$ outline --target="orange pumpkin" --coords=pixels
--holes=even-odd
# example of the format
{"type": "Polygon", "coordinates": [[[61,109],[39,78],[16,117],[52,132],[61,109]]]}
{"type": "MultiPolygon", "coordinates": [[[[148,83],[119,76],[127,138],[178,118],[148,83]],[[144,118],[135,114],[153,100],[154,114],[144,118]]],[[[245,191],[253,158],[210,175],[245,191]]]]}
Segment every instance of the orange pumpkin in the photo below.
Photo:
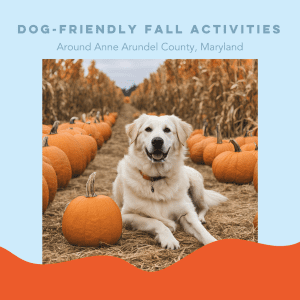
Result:
{"type": "Polygon", "coordinates": [[[258,160],[258,147],[256,144],[255,150],[249,151],[252,155],[255,155],[253,156],[257,159],[255,160],[258,160]]]}
{"type": "Polygon", "coordinates": [[[84,129],[77,127],[71,127],[61,130],[58,126],[58,131],[56,132],[61,133],[70,133],[72,135],[80,134],[81,133],[87,135],[87,133],[84,129]]]}
{"type": "Polygon", "coordinates": [[[67,156],[71,165],[72,173],[72,177],[80,176],[84,171],[86,167],[86,159],[82,150],[79,144],[75,138],[71,134],[67,133],[58,133],[57,130],[59,122],[57,120],[53,126],[49,134],[44,136],[48,136],[48,144],[51,146],[55,146],[61,149],[67,156]]]}
{"type": "Polygon", "coordinates": [[[258,230],[258,211],[255,216],[253,221],[254,229],[258,230]]]}
{"type": "Polygon", "coordinates": [[[257,160],[254,170],[253,177],[253,181],[254,187],[257,193],[258,191],[258,162],[257,160]]]}
{"type": "Polygon", "coordinates": [[[199,134],[203,135],[204,133],[203,129],[196,129],[191,133],[190,138],[194,136],[195,135],[199,134]]]}
{"type": "Polygon", "coordinates": [[[48,125],[42,125],[42,133],[45,134],[49,134],[51,129],[48,125]]]}
{"type": "Polygon", "coordinates": [[[99,124],[98,122],[96,127],[98,131],[104,139],[105,142],[110,139],[111,135],[112,135],[112,131],[110,126],[105,122],[100,122],[99,124]]]}
{"type": "Polygon", "coordinates": [[[124,97],[124,101],[123,99],[124,103],[129,104],[131,103],[130,98],[128,96],[124,97]]]}
{"type": "Polygon", "coordinates": [[[243,144],[245,145],[241,146],[241,150],[244,151],[251,151],[258,150],[258,147],[256,143],[246,143],[248,144],[243,144]]]}
{"type": "Polygon", "coordinates": [[[95,123],[91,123],[90,121],[86,122],[86,117],[84,113],[82,116],[82,119],[84,121],[75,125],[76,126],[83,129],[87,132],[88,135],[90,135],[96,140],[98,149],[100,149],[102,146],[104,142],[104,138],[103,137],[96,126],[95,127],[95,123]]]}
{"type": "Polygon", "coordinates": [[[203,130],[203,134],[200,133],[192,135],[187,139],[186,143],[188,148],[191,150],[194,145],[198,143],[207,138],[207,121],[204,125],[203,130]]]}
{"type": "Polygon", "coordinates": [[[51,203],[54,199],[57,189],[57,178],[56,173],[53,167],[49,164],[45,162],[43,162],[42,167],[42,173],[47,183],[49,191],[49,203],[51,203]]]}
{"type": "Polygon", "coordinates": [[[96,130],[94,126],[92,126],[90,122],[87,122],[86,124],[86,116],[84,113],[82,116],[82,122],[75,123],[74,126],[77,127],[78,127],[86,131],[87,135],[91,135],[92,137],[96,139],[96,130]]]}
{"type": "Polygon", "coordinates": [[[235,151],[227,151],[220,154],[213,160],[212,168],[214,175],[219,182],[228,183],[244,184],[251,183],[253,179],[253,174],[255,165],[258,159],[253,155],[252,151],[246,151],[242,152],[238,144],[235,140],[231,139],[229,140],[233,145],[235,151]]]}
{"type": "Polygon", "coordinates": [[[51,162],[51,164],[55,171],[56,172],[58,188],[65,188],[68,184],[72,176],[72,172],[71,165],[67,156],[62,150],[57,147],[48,145],[48,137],[44,137],[43,140],[43,149],[42,147],[43,156],[47,157],[51,162]]]}
{"type": "Polygon", "coordinates": [[[212,166],[213,161],[219,154],[224,152],[227,151],[234,151],[234,146],[227,140],[222,140],[222,138],[219,124],[218,123],[216,128],[217,132],[217,141],[212,143],[210,143],[204,148],[203,155],[203,160],[206,165],[211,166],[212,166]]]}
{"type": "Polygon", "coordinates": [[[91,136],[79,134],[74,136],[78,141],[80,144],[84,143],[85,145],[89,147],[90,155],[90,161],[94,160],[95,157],[97,153],[97,144],[95,140],[91,136]]]}
{"type": "Polygon", "coordinates": [[[249,132],[247,130],[245,134],[246,135],[237,138],[235,139],[236,141],[239,145],[240,146],[242,146],[249,143],[256,143],[258,146],[258,137],[254,136],[249,136],[249,132]]]}
{"type": "Polygon", "coordinates": [[[118,117],[118,113],[116,112],[112,112],[111,114],[116,120],[118,117]]]}
{"type": "Polygon", "coordinates": [[[42,157],[42,161],[47,163],[48,164],[52,166],[51,160],[47,157],[43,155],[42,157]]]}
{"type": "Polygon", "coordinates": [[[104,115],[104,122],[105,122],[109,121],[112,125],[113,126],[114,125],[116,121],[114,117],[113,116],[109,114],[110,115],[104,115]]]}
{"type": "Polygon", "coordinates": [[[109,116],[113,118],[114,118],[114,122],[116,122],[116,116],[115,118],[114,113],[109,113],[109,116]]]}
{"type": "MultiPolygon", "coordinates": [[[[80,133],[75,135],[74,136],[74,137],[80,145],[82,149],[84,152],[86,159],[86,164],[87,166],[90,162],[92,157],[92,151],[91,146],[87,141],[86,143],[86,138],[81,138],[83,137],[87,137],[93,139],[95,141],[91,136],[83,135],[80,133]]],[[[97,144],[96,146],[96,153],[97,151],[97,144]]]]}
{"type": "Polygon", "coordinates": [[[109,125],[108,123],[110,123],[109,121],[105,122],[101,121],[100,112],[101,111],[98,111],[93,121],[93,124],[98,132],[99,132],[101,141],[101,148],[103,144],[103,143],[107,141],[111,136],[112,132],[111,127],[112,124],[109,125]]]}
{"type": "Polygon", "coordinates": [[[135,119],[137,119],[140,115],[140,113],[138,112],[136,112],[131,116],[135,119]]]}
{"type": "Polygon", "coordinates": [[[70,123],[64,123],[60,125],[59,124],[58,130],[65,130],[71,127],[72,128],[76,127],[75,126],[75,124],[79,123],[83,123],[80,121],[78,121],[78,117],[72,117],[69,122],[70,123]]]}
{"type": "Polygon", "coordinates": [[[101,195],[97,196],[95,193],[94,186],[96,172],[93,172],[89,178],[86,187],[86,196],[80,196],[71,201],[64,212],[62,223],[62,230],[65,237],[70,244],[75,245],[89,247],[98,247],[100,243],[111,244],[115,244],[120,239],[122,232],[122,219],[120,210],[116,203],[109,197],[101,195]]]}
{"type": "Polygon", "coordinates": [[[105,141],[103,136],[102,133],[102,129],[103,127],[99,124],[101,123],[97,123],[97,119],[95,117],[93,124],[94,128],[95,126],[96,132],[96,136],[97,136],[96,140],[98,148],[99,150],[103,145],[104,141],[105,141]]]}
{"type": "Polygon", "coordinates": [[[44,177],[43,175],[42,178],[42,209],[43,213],[45,212],[48,206],[49,200],[49,191],[47,183],[45,178],[44,177]]]}
{"type": "MultiPolygon", "coordinates": [[[[90,124],[93,128],[94,126],[95,132],[94,137],[97,143],[97,147],[99,150],[102,146],[104,142],[104,138],[103,137],[98,130],[98,129],[95,125],[95,123],[91,124],[90,124]]],[[[87,125],[89,123],[88,121],[87,125]]]]}
{"type": "MultiPolygon", "coordinates": [[[[107,119],[103,122],[106,123],[111,127],[114,125],[107,119]]],[[[101,120],[101,122],[102,122],[102,121],[101,120]]]]}
{"type": "Polygon", "coordinates": [[[198,164],[204,164],[203,155],[205,149],[207,145],[211,144],[209,143],[214,143],[218,140],[217,139],[216,137],[208,137],[193,145],[191,149],[190,150],[190,156],[193,162],[197,163],[198,164]]]}

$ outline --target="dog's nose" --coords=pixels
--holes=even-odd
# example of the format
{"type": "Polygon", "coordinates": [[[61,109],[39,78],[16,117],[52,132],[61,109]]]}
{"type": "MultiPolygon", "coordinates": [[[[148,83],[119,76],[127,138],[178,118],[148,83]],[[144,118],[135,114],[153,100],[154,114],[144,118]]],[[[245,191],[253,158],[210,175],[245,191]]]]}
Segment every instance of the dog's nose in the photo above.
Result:
{"type": "Polygon", "coordinates": [[[162,146],[164,142],[162,138],[158,137],[156,137],[152,139],[152,144],[155,149],[161,149],[162,146]]]}

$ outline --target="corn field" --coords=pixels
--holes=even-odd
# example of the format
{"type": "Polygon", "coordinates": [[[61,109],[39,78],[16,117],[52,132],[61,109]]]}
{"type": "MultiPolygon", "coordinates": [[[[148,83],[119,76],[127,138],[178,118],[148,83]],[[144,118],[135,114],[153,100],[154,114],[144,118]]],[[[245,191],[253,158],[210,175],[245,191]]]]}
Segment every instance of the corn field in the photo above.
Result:
{"type": "Polygon", "coordinates": [[[103,113],[114,111],[118,111],[123,102],[124,97],[121,89],[115,85],[115,82],[110,79],[107,75],[96,68],[94,59],[90,64],[87,76],[84,75],[84,70],[82,66],[83,60],[65,59],[67,60],[44,59],[42,72],[43,78],[42,84],[43,98],[43,108],[42,115],[44,124],[51,124],[56,120],[67,120],[76,114],[84,112],[87,113],[95,110],[99,110],[103,113]]]}
{"type": "Polygon", "coordinates": [[[184,59],[172,60],[168,59],[160,66],[155,73],[150,74],[150,78],[146,78],[130,96],[131,103],[138,109],[143,112],[152,112],[170,114],[174,114],[185,120],[193,125],[194,129],[201,128],[206,120],[208,123],[208,133],[213,134],[215,133],[216,124],[219,123],[222,130],[222,136],[232,137],[241,135],[243,131],[251,129],[258,125],[258,60],[254,59],[212,59],[208,60],[200,59],[184,59]]]}

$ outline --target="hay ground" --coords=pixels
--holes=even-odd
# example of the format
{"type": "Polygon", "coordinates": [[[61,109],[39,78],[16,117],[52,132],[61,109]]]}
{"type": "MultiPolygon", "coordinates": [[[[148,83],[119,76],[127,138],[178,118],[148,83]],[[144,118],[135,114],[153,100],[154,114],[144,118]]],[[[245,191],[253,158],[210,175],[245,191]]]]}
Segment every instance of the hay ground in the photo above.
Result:
{"type": "MultiPolygon", "coordinates": [[[[112,138],[99,150],[95,159],[88,167],[82,176],[72,179],[66,189],[58,191],[54,200],[43,216],[43,264],[52,264],[92,256],[102,255],[118,257],[143,270],[150,271],[160,270],[178,261],[187,255],[203,246],[193,237],[184,232],[179,225],[174,235],[180,243],[180,250],[164,250],[157,244],[152,236],[143,232],[123,229],[122,237],[117,244],[109,247],[89,248],[79,247],[70,245],[63,236],[61,223],[64,210],[67,204],[78,196],[85,195],[85,188],[88,177],[92,172],[96,171],[96,193],[111,196],[112,183],[117,175],[116,166],[127,151],[128,141],[124,131],[124,126],[133,120],[132,116],[136,109],[127,104],[122,107],[113,130],[112,138]]],[[[205,226],[216,239],[239,239],[257,242],[258,236],[251,223],[258,209],[258,197],[252,184],[246,185],[224,184],[217,182],[212,172],[211,167],[195,164],[188,158],[186,164],[193,167],[202,173],[206,189],[212,189],[228,197],[228,201],[217,207],[210,209],[206,216],[207,223],[205,226]]]]}

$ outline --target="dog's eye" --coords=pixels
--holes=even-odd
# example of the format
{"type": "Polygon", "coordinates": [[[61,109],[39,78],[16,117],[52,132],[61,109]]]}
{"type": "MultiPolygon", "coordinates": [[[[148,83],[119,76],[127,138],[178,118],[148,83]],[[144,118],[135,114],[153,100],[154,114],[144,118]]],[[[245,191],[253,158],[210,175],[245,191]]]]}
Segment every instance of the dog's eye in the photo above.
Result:
{"type": "Polygon", "coordinates": [[[171,130],[167,127],[163,130],[165,133],[169,133],[171,130]]]}
{"type": "Polygon", "coordinates": [[[152,128],[148,127],[145,129],[145,131],[150,132],[152,131],[152,128]]]}

